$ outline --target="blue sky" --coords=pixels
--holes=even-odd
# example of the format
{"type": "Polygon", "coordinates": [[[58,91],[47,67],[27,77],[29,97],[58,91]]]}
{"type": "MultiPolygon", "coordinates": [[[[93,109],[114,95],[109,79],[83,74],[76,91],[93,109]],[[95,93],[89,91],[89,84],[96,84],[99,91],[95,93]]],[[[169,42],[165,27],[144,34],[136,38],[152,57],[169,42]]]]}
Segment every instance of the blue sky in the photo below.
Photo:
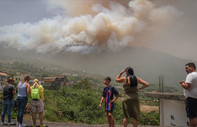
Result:
{"type": "Polygon", "coordinates": [[[46,0],[1,0],[0,3],[0,17],[1,21],[0,22],[0,26],[7,25],[9,25],[21,23],[28,23],[28,22],[32,23],[37,22],[42,19],[45,18],[49,18],[55,16],[55,13],[51,13],[53,12],[49,10],[45,1],[46,0]]]}

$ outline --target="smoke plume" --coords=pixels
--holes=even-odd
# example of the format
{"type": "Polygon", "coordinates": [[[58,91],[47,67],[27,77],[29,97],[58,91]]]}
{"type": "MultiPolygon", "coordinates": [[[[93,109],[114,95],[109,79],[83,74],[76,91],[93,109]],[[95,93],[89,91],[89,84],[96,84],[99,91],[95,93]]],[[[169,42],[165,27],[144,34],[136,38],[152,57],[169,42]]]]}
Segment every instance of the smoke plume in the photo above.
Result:
{"type": "Polygon", "coordinates": [[[32,24],[28,23],[24,24],[23,23],[0,27],[0,44],[4,46],[16,48],[19,50],[34,50],[37,52],[45,53],[74,52],[86,53],[95,52],[101,52],[105,50],[110,50],[115,51],[119,50],[124,47],[129,46],[135,46],[139,45],[139,40],[143,39],[147,39],[152,36],[156,34],[164,29],[179,15],[175,8],[171,6],[155,6],[151,1],[145,0],[134,0],[130,1],[126,0],[122,2],[123,1],[117,0],[108,0],[106,3],[106,0],[86,0],[86,2],[79,0],[66,1],[58,0],[53,0],[47,1],[51,8],[63,8],[63,13],[59,14],[55,17],[42,20],[32,24]],[[146,34],[151,36],[145,36],[146,34]]]}

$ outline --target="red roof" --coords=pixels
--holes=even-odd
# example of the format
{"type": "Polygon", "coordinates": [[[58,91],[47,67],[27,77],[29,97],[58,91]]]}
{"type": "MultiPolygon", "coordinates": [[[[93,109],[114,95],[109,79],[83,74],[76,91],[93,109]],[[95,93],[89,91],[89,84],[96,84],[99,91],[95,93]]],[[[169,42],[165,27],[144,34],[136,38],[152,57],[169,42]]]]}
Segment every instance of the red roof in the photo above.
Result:
{"type": "Polygon", "coordinates": [[[9,76],[5,73],[1,72],[0,73],[1,76],[7,76],[5,77],[9,76]]]}
{"type": "Polygon", "coordinates": [[[56,78],[60,79],[58,78],[64,78],[64,76],[56,76],[54,77],[43,77],[43,81],[46,82],[54,82],[56,78]]]}
{"type": "Polygon", "coordinates": [[[56,78],[57,77],[43,77],[43,81],[46,82],[54,82],[56,78]]]}

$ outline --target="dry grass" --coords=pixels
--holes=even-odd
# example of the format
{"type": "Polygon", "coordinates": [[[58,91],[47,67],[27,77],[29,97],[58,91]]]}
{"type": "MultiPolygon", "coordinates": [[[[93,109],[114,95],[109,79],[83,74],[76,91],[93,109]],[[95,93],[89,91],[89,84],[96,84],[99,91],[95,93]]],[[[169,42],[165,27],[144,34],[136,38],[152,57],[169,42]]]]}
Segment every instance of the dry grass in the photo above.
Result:
{"type": "Polygon", "coordinates": [[[141,111],[148,112],[159,112],[159,106],[155,106],[143,105],[141,103],[140,107],[141,111]]]}

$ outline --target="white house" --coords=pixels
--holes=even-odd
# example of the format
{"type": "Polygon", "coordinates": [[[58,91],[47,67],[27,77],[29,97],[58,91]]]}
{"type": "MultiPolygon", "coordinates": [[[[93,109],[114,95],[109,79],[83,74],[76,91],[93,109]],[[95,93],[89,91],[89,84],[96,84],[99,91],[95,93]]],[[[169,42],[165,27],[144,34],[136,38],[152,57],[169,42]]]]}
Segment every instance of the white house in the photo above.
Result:
{"type": "Polygon", "coordinates": [[[144,93],[147,95],[145,96],[157,98],[159,99],[160,121],[160,126],[175,126],[184,127],[189,126],[189,121],[187,117],[186,116],[185,105],[185,101],[184,103],[185,98],[183,94],[184,93],[167,93],[154,92],[150,93],[144,93]]]}

